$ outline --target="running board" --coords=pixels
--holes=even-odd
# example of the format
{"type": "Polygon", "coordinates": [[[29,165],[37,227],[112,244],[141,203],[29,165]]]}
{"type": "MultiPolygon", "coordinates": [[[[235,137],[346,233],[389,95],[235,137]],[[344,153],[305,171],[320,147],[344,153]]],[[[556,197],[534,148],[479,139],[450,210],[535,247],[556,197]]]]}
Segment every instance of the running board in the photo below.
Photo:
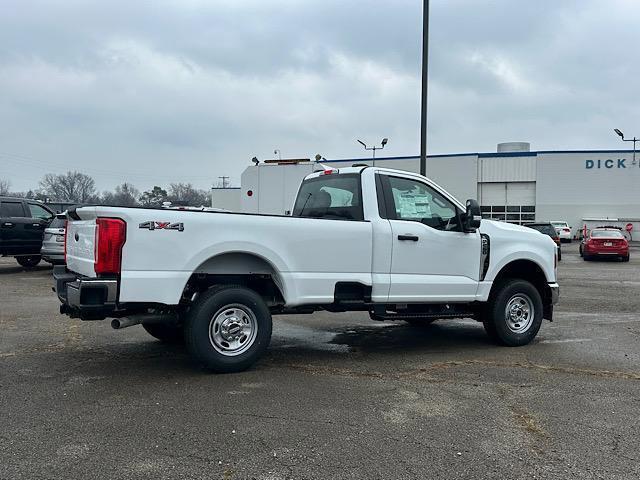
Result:
{"type": "Polygon", "coordinates": [[[369,310],[370,318],[377,321],[414,320],[427,320],[442,319],[465,318],[470,318],[475,317],[475,313],[472,309],[466,308],[459,308],[449,305],[435,305],[419,306],[415,306],[409,311],[397,310],[389,312],[387,306],[381,305],[373,308],[369,310]]]}

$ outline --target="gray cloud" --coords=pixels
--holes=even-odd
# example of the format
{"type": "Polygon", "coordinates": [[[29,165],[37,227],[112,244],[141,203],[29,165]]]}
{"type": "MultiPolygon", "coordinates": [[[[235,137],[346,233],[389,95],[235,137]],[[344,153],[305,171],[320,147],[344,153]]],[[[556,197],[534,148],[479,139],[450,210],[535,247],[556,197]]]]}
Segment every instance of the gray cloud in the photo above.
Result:
{"type": "MultiPolygon", "coordinates": [[[[389,136],[388,155],[418,153],[421,1],[228,1],[96,2],[77,1],[13,2],[0,18],[0,178],[10,178],[15,189],[33,187],[42,174],[74,167],[94,176],[101,190],[126,180],[143,189],[173,181],[190,181],[205,189],[220,175],[231,175],[235,182],[251,157],[270,158],[275,147],[291,158],[322,153],[327,158],[362,156],[356,137],[370,142],[389,136]]],[[[615,126],[640,135],[639,115],[634,98],[640,68],[634,57],[639,35],[640,4],[632,0],[595,1],[432,0],[430,81],[429,152],[491,151],[499,141],[528,140],[538,149],[620,148],[611,130],[615,126]]]]}

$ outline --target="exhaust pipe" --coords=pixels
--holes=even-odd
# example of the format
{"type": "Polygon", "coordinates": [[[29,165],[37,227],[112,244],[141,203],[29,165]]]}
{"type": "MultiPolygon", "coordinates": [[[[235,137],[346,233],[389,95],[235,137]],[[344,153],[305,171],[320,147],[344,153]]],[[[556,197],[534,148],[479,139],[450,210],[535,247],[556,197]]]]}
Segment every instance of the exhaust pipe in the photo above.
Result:
{"type": "Polygon", "coordinates": [[[111,327],[116,330],[132,326],[141,323],[141,320],[136,316],[132,317],[123,317],[111,320],[111,327]]]}
{"type": "Polygon", "coordinates": [[[175,314],[139,314],[112,319],[111,323],[111,327],[116,330],[125,328],[143,323],[149,324],[156,323],[167,323],[176,322],[177,319],[175,314]]]}

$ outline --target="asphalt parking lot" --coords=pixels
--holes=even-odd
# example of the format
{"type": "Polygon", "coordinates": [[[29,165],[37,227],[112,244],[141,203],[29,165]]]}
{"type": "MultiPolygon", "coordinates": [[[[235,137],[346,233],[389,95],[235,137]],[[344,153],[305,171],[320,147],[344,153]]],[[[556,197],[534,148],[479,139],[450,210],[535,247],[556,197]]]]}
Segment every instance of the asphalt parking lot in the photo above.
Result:
{"type": "Polygon", "coordinates": [[[0,479],[104,478],[294,479],[307,478],[493,478],[632,479],[640,476],[640,249],[632,249],[631,262],[582,262],[575,244],[565,245],[559,271],[561,295],[554,323],[545,322],[534,344],[519,348],[498,347],[489,343],[481,325],[471,321],[441,321],[423,330],[393,322],[373,322],[364,314],[319,314],[276,318],[271,349],[254,369],[240,374],[211,375],[194,366],[182,347],[162,345],[137,326],[114,332],[107,322],[83,322],[58,315],[58,301],[51,291],[51,270],[43,266],[27,272],[8,257],[0,260],[0,479]]]}

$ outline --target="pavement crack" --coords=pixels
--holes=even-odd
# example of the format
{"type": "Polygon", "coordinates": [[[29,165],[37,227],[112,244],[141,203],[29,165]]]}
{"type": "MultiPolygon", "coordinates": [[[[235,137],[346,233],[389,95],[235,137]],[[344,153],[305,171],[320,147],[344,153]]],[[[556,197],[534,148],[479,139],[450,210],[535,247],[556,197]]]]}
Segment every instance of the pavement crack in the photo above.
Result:
{"type": "Polygon", "coordinates": [[[458,367],[477,366],[483,366],[501,368],[518,368],[543,371],[553,373],[560,373],[576,375],[584,375],[602,378],[612,378],[626,380],[640,380],[640,373],[621,371],[588,369],[568,366],[548,365],[529,362],[506,362],[479,360],[467,360],[440,362],[433,363],[427,366],[403,371],[386,372],[374,371],[365,371],[319,365],[301,364],[285,364],[280,367],[301,371],[312,374],[346,376],[350,377],[373,378],[383,379],[388,378],[416,378],[435,383],[443,382],[443,380],[430,375],[441,370],[458,367]]]}
{"type": "Polygon", "coordinates": [[[612,378],[630,380],[640,380],[640,373],[632,372],[588,369],[572,367],[566,367],[554,365],[548,365],[532,363],[514,362],[502,362],[478,360],[467,360],[463,361],[451,361],[431,364],[428,369],[441,369],[450,367],[479,365],[484,366],[514,368],[521,368],[539,370],[556,373],[562,373],[593,376],[605,378],[612,378]]]}
{"type": "Polygon", "coordinates": [[[247,417],[272,420],[283,420],[285,421],[303,424],[332,425],[354,427],[359,427],[362,425],[350,423],[342,421],[321,420],[303,419],[294,417],[262,414],[242,412],[207,412],[213,415],[236,417],[247,417]]]}

